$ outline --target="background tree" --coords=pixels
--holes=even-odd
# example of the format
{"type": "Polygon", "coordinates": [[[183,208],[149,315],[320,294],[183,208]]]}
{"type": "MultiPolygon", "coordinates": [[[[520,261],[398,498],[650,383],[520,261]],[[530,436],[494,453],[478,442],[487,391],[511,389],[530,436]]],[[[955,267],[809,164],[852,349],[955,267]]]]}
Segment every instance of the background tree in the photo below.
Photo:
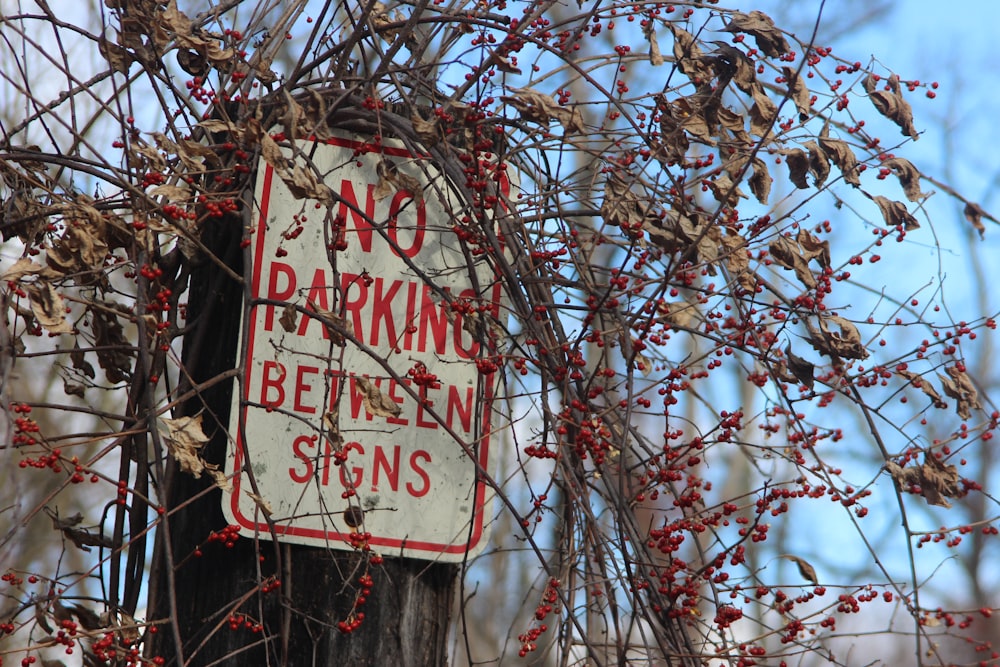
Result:
{"type": "MultiPolygon", "coordinates": [[[[425,642],[438,659],[565,664],[852,664],[877,658],[884,639],[906,637],[913,664],[992,661],[989,598],[951,601],[935,590],[940,547],[962,554],[972,573],[996,532],[996,506],[981,468],[999,418],[970,363],[996,324],[985,302],[967,316],[952,316],[945,253],[928,214],[930,187],[951,198],[979,234],[994,220],[981,206],[902,157],[922,130],[909,102],[936,87],[839,53],[818,39],[824,16],[786,33],[764,12],[727,10],[710,3],[414,3],[226,3],[202,8],[145,0],[105,3],[93,25],[57,15],[47,4],[3,18],[6,109],[2,152],[5,322],[0,359],[13,475],[58,478],[61,485],[29,506],[7,508],[0,554],[26,543],[21,524],[55,526],[66,547],[9,567],[4,576],[4,660],[72,653],[88,664],[197,663],[218,659],[294,662],[304,632],[320,662],[363,652],[401,613],[387,601],[405,568],[449,598],[454,565],[409,564],[377,550],[356,523],[352,550],[320,553],[345,605],[323,618],[309,612],[283,563],[300,563],[298,551],[269,543],[286,515],[268,516],[269,531],[237,537],[219,509],[232,483],[253,473],[226,465],[238,445],[249,459],[276,445],[230,428],[229,396],[237,390],[237,413],[273,409],[245,394],[247,366],[234,342],[254,306],[280,308],[286,332],[313,322],[342,346],[319,359],[335,375],[346,353],[368,355],[379,379],[411,388],[401,404],[445,425],[450,417],[420,398],[445,372],[434,354],[376,356],[349,312],[351,293],[338,266],[360,241],[359,223],[404,255],[392,223],[356,208],[313,157],[313,142],[351,131],[361,163],[395,140],[420,160],[381,163],[379,190],[416,196],[411,164],[432,164],[446,179],[420,194],[450,214],[432,222],[466,255],[468,276],[491,275],[504,296],[498,308],[487,284],[473,294],[448,292],[443,275],[410,267],[477,354],[466,362],[493,392],[496,467],[477,471],[497,498],[491,548],[458,567],[455,643],[425,642]],[[251,247],[267,225],[289,242],[325,230],[334,287],[322,305],[308,289],[274,300],[253,292],[251,247]],[[259,221],[250,183],[260,162],[302,201],[302,220],[259,221]],[[212,581],[230,594],[201,615],[179,614],[177,599],[212,581]],[[52,374],[63,384],[43,394],[17,379],[52,374]],[[90,509],[77,520],[71,511],[85,486],[90,509]],[[811,540],[815,525],[828,526],[829,540],[811,540]]],[[[319,415],[302,421],[321,443],[368,438],[319,415]]],[[[344,526],[354,488],[323,494],[332,524],[344,526]]],[[[456,449],[473,455],[487,433],[455,434],[456,449]]],[[[367,410],[383,420],[386,396],[364,388],[367,410]]],[[[337,462],[347,470],[362,454],[342,447],[337,462]]],[[[288,360],[302,356],[275,335],[288,360]]]]}

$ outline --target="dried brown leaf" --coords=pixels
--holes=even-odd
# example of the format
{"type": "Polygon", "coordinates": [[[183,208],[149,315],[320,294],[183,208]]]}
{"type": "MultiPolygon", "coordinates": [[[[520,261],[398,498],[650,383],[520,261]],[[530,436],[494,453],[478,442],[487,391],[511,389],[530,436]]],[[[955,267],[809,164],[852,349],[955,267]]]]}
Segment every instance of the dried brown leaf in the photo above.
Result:
{"type": "Polygon", "coordinates": [[[94,332],[96,351],[99,364],[104,371],[106,377],[109,382],[115,383],[127,380],[131,369],[131,346],[124,336],[124,330],[118,319],[116,304],[101,304],[106,306],[90,308],[91,326],[94,332]]]}
{"type": "Polygon", "coordinates": [[[802,189],[808,189],[807,174],[809,173],[810,163],[808,155],[801,149],[795,148],[782,151],[787,166],[789,171],[789,178],[796,187],[802,189]]]}
{"type": "Polygon", "coordinates": [[[381,159],[375,169],[379,177],[379,181],[373,194],[377,200],[381,200],[398,191],[404,191],[408,193],[418,201],[423,201],[423,192],[419,180],[414,177],[399,171],[398,166],[393,162],[387,159],[381,159]]]}
{"type": "Polygon", "coordinates": [[[37,321],[51,334],[73,333],[73,327],[66,318],[65,304],[62,298],[51,284],[45,281],[39,281],[24,287],[29,296],[32,312],[37,321]]]}
{"type": "Polygon", "coordinates": [[[177,9],[176,0],[169,0],[163,12],[159,16],[161,26],[169,33],[173,33],[173,37],[178,46],[196,51],[212,64],[226,71],[230,69],[236,58],[236,51],[229,47],[223,48],[220,44],[220,39],[195,27],[192,21],[182,12],[177,9]]]}
{"type": "Polygon", "coordinates": [[[717,58],[716,63],[720,61],[724,64],[725,75],[720,74],[720,78],[729,78],[744,93],[751,94],[756,81],[756,72],[755,65],[743,51],[725,42],[717,41],[713,43],[719,48],[716,52],[717,58]]]}
{"type": "Polygon", "coordinates": [[[808,265],[808,261],[803,255],[796,241],[786,236],[781,235],[770,243],[768,249],[770,255],[776,263],[786,269],[793,270],[800,281],[804,284],[807,289],[813,289],[816,285],[815,277],[808,265]]]}
{"type": "Polygon", "coordinates": [[[748,181],[751,191],[759,202],[766,205],[768,200],[772,182],[773,180],[769,173],[765,162],[759,158],[754,157],[752,164],[753,171],[752,175],[748,181]]]}
{"type": "Polygon", "coordinates": [[[960,477],[954,465],[946,464],[939,460],[932,453],[925,452],[923,465],[902,467],[891,461],[887,462],[885,467],[901,489],[908,490],[913,487],[919,488],[920,492],[929,504],[948,508],[952,506],[945,498],[958,496],[960,489],[960,477]]]}
{"type": "Polygon", "coordinates": [[[68,395],[83,398],[85,397],[85,388],[82,384],[71,382],[69,379],[63,378],[63,391],[68,395]]]}
{"type": "Polygon", "coordinates": [[[604,196],[601,207],[601,215],[607,225],[632,228],[656,216],[652,214],[652,204],[641,200],[637,194],[631,190],[630,186],[621,173],[614,171],[609,174],[605,183],[604,196]]]}
{"type": "Polygon", "coordinates": [[[363,377],[357,377],[357,386],[361,393],[364,407],[369,414],[389,418],[398,417],[401,412],[400,406],[393,400],[384,396],[375,384],[363,377]]]}
{"type": "Polygon", "coordinates": [[[947,408],[947,403],[943,400],[929,380],[917,374],[904,369],[900,369],[895,372],[905,378],[915,387],[921,389],[923,393],[930,397],[935,407],[941,409],[947,408]]]}
{"type": "Polygon", "coordinates": [[[260,143],[261,155],[297,199],[313,199],[326,206],[333,206],[336,202],[333,192],[325,183],[319,181],[314,170],[299,165],[284,155],[281,149],[255,118],[247,120],[247,138],[260,143]]]}
{"type": "Polygon", "coordinates": [[[783,74],[788,85],[789,95],[799,112],[799,120],[804,121],[808,119],[811,113],[811,94],[803,78],[793,69],[789,67],[782,67],[783,74]]]}
{"type": "Polygon", "coordinates": [[[733,230],[727,229],[727,233],[722,236],[722,243],[726,250],[726,262],[727,268],[731,274],[736,277],[738,283],[745,289],[752,292],[756,286],[756,276],[750,269],[746,240],[733,230]]]}
{"type": "Polygon", "coordinates": [[[981,206],[971,201],[966,203],[963,212],[965,219],[972,224],[974,228],[979,234],[980,238],[984,240],[985,232],[985,227],[982,221],[983,217],[996,221],[990,216],[986,212],[981,206]]]}
{"type": "Polygon", "coordinates": [[[901,185],[908,200],[912,202],[917,202],[926,197],[927,195],[921,191],[919,183],[921,177],[920,173],[912,163],[904,158],[894,157],[883,161],[882,166],[891,169],[897,177],[901,185]]]}
{"type": "Polygon", "coordinates": [[[889,91],[878,88],[878,83],[872,75],[868,75],[863,82],[864,87],[878,112],[899,126],[903,135],[912,137],[915,141],[919,136],[913,122],[912,109],[907,101],[903,98],[897,75],[894,74],[888,78],[889,91]]]}
{"type": "Polygon", "coordinates": [[[554,98],[549,95],[530,89],[511,89],[517,94],[512,96],[501,96],[501,100],[520,112],[522,119],[546,125],[553,119],[558,121],[563,127],[567,133],[579,134],[585,131],[582,114],[576,106],[569,107],[558,104],[554,98]]]}
{"type": "Polygon", "coordinates": [[[857,166],[857,159],[852,149],[842,140],[821,136],[819,144],[825,153],[839,169],[846,182],[856,187],[860,186],[860,180],[857,166]]]}
{"type": "Polygon", "coordinates": [[[694,106],[688,98],[680,98],[672,103],[672,116],[683,129],[707,145],[712,145],[716,144],[714,133],[701,108],[694,106]]]}
{"type": "Polygon", "coordinates": [[[886,224],[889,227],[895,227],[901,224],[904,229],[908,231],[919,228],[919,224],[915,217],[910,213],[902,202],[892,200],[880,195],[868,196],[879,206],[886,224]]]}
{"type": "Polygon", "coordinates": [[[128,74],[130,66],[135,60],[133,56],[123,47],[105,38],[101,38],[98,43],[98,48],[100,53],[108,62],[111,66],[113,70],[123,74],[128,74]]]}
{"type": "Polygon", "coordinates": [[[800,575],[808,581],[814,584],[819,584],[815,570],[811,564],[804,559],[790,554],[782,554],[781,557],[793,562],[797,565],[800,575]]]}
{"type": "Polygon", "coordinates": [[[815,350],[834,358],[866,359],[869,355],[862,342],[857,327],[850,321],[835,315],[826,315],[820,319],[820,331],[811,330],[811,336],[808,340],[815,350]],[[827,323],[829,321],[836,325],[839,330],[831,331],[827,323]]]}
{"type": "Polygon", "coordinates": [[[815,141],[810,141],[803,144],[809,154],[809,169],[815,179],[815,187],[821,187],[830,174],[830,163],[825,151],[815,141]]]}
{"type": "Polygon", "coordinates": [[[89,378],[93,380],[96,376],[95,368],[86,360],[85,353],[80,349],[78,341],[74,341],[74,348],[70,353],[70,357],[73,368],[79,371],[89,378]]]}
{"type": "Polygon", "coordinates": [[[192,474],[197,480],[206,469],[206,463],[199,453],[211,439],[203,432],[202,419],[202,414],[194,416],[187,416],[176,418],[163,418],[159,420],[160,429],[169,452],[178,463],[181,471],[192,474]]]}
{"type": "Polygon", "coordinates": [[[796,237],[796,241],[802,249],[803,256],[808,260],[816,259],[822,268],[830,268],[831,264],[831,260],[829,246],[829,242],[824,240],[822,241],[806,229],[801,229],[796,237]]]}
{"type": "Polygon", "coordinates": [[[14,265],[3,274],[0,278],[0,282],[15,282],[28,275],[40,275],[46,278],[50,278],[59,275],[45,267],[36,263],[31,258],[23,257],[16,261],[14,265]]]}
{"type": "Polygon", "coordinates": [[[252,492],[246,492],[246,496],[253,500],[258,509],[265,515],[269,517],[273,515],[273,509],[269,502],[259,495],[252,492]]]}
{"type": "Polygon", "coordinates": [[[982,407],[978,397],[978,391],[967,374],[956,366],[950,366],[945,369],[949,377],[937,374],[942,383],[942,389],[946,395],[956,400],[956,407],[958,415],[964,420],[971,419],[971,411],[982,407]]]}
{"type": "Polygon", "coordinates": [[[734,208],[738,206],[741,198],[747,199],[746,194],[740,189],[728,174],[723,173],[707,183],[715,199],[721,203],[734,208]]]}
{"type": "Polygon", "coordinates": [[[755,10],[747,14],[736,11],[732,13],[730,23],[723,28],[724,31],[735,33],[745,33],[753,36],[759,49],[766,55],[773,58],[781,56],[789,51],[790,47],[781,30],[777,28],[772,19],[763,12],[755,10]]]}
{"type": "Polygon", "coordinates": [[[681,329],[686,330],[693,330],[697,328],[698,324],[698,312],[697,304],[685,301],[663,303],[658,305],[658,311],[664,320],[681,329]]]}
{"type": "Polygon", "coordinates": [[[440,119],[438,118],[428,121],[415,114],[410,118],[416,135],[425,148],[430,148],[437,144],[441,139],[440,119]]]}
{"type": "Polygon", "coordinates": [[[107,549],[113,548],[114,544],[112,540],[100,533],[92,533],[86,530],[68,527],[62,529],[64,536],[74,544],[78,548],[86,552],[90,552],[92,547],[98,547],[107,549]]]}
{"type": "Polygon", "coordinates": [[[788,368],[799,382],[810,389],[814,387],[814,364],[794,354],[789,343],[785,350],[785,354],[788,361],[788,368]]]}
{"type": "Polygon", "coordinates": [[[673,50],[674,59],[678,69],[697,85],[707,84],[712,79],[712,71],[707,64],[697,41],[693,35],[679,26],[672,22],[668,22],[667,26],[673,34],[674,39],[673,50]]]}
{"type": "Polygon", "coordinates": [[[315,312],[317,317],[323,325],[325,333],[335,345],[341,346],[345,346],[345,338],[343,332],[348,330],[347,324],[344,318],[329,310],[324,309],[317,304],[311,299],[307,299],[306,304],[311,311],[315,312]]]}
{"type": "Polygon", "coordinates": [[[279,319],[279,323],[286,332],[291,333],[295,333],[297,326],[297,312],[295,306],[292,304],[286,304],[279,319]]]}
{"type": "Polygon", "coordinates": [[[643,28],[643,32],[649,43],[649,51],[648,55],[651,66],[659,66],[664,63],[664,59],[660,50],[655,31],[655,24],[651,21],[647,21],[643,28]]]}
{"type": "Polygon", "coordinates": [[[75,615],[79,623],[84,629],[89,631],[96,630],[103,628],[104,626],[101,622],[99,615],[95,612],[83,606],[72,604],[67,608],[75,615]]]}

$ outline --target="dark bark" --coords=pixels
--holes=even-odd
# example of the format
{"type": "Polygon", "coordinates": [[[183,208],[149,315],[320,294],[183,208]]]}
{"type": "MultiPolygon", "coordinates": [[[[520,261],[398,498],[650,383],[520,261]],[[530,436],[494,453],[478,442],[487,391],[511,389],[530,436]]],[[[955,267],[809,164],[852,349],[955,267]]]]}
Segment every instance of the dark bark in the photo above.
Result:
{"type": "MultiPolygon", "coordinates": [[[[271,543],[241,537],[228,548],[219,541],[207,543],[210,534],[227,526],[221,509],[222,493],[207,480],[180,473],[172,461],[162,492],[168,512],[169,531],[158,531],[151,583],[149,621],[159,621],[157,632],[149,638],[149,655],[161,655],[172,665],[262,665],[445,665],[448,631],[457,566],[388,558],[378,565],[368,566],[368,554],[271,543]],[[357,579],[367,571],[374,581],[366,602],[355,610],[355,601],[362,588],[357,579]],[[360,627],[345,634],[336,625],[350,618],[353,610],[366,614],[360,627]],[[260,586],[273,576],[282,584],[265,593],[260,586]],[[228,621],[238,614],[241,620],[235,630],[228,621]],[[174,561],[173,582],[168,576],[168,561],[174,561]],[[176,617],[176,631],[167,621],[176,617]],[[200,547],[201,557],[192,556],[200,547]]],[[[192,382],[181,385],[182,392],[235,367],[243,299],[242,287],[214,263],[206,261],[192,271],[187,315],[194,329],[185,338],[183,361],[192,382]]],[[[235,382],[229,379],[203,391],[184,406],[184,414],[203,413],[203,430],[213,438],[203,453],[206,460],[221,465],[225,460],[231,397],[235,382]]],[[[204,243],[236,273],[242,275],[241,220],[225,218],[204,230],[204,243]]]]}

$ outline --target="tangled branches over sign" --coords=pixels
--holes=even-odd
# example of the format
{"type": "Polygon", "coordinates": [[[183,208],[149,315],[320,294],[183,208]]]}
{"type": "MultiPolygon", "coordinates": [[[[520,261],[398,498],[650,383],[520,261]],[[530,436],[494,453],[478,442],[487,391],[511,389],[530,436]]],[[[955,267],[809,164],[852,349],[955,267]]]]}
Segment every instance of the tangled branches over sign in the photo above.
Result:
{"type": "MultiPolygon", "coordinates": [[[[20,488],[44,489],[1,500],[0,664],[203,664],[249,656],[292,665],[297,651],[344,656],[364,642],[383,650],[378,624],[400,617],[380,595],[401,594],[405,562],[423,559],[407,576],[442,581],[443,619],[415,649],[456,663],[754,665],[875,660],[881,650],[850,622],[859,613],[924,664],[943,664],[960,645],[988,655],[988,606],[958,625],[933,597],[934,571],[915,555],[924,544],[961,549],[961,534],[996,536],[994,501],[964,462],[991,440],[1000,419],[966,359],[996,326],[989,314],[951,322],[941,274],[907,258],[905,276],[882,269],[913,246],[932,247],[929,176],[904,155],[927,129],[911,106],[930,86],[783,29],[765,12],[728,10],[713,3],[373,2],[197,3],[105,0],[97,17],[64,17],[41,0],[34,9],[2,16],[5,106],[0,147],[3,252],[0,331],[3,456],[20,488]],[[921,533],[912,516],[983,507],[982,521],[921,533]],[[826,520],[847,532],[842,550],[814,538],[826,520]],[[225,594],[194,613],[186,604],[207,584],[225,594]],[[303,612],[326,587],[339,606],[303,612]],[[319,554],[330,566],[321,573],[295,569],[319,554]],[[877,533],[898,530],[896,552],[877,533]],[[51,543],[41,551],[25,546],[38,534],[51,543]]],[[[980,235],[994,219],[981,205],[946,189],[980,235]]]]}

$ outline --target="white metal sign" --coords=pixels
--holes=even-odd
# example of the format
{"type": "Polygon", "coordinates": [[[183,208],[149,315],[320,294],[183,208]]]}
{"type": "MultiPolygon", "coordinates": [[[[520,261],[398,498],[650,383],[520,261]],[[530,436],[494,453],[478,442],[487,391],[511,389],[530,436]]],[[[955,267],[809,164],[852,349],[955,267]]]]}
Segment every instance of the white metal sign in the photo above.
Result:
{"type": "Polygon", "coordinates": [[[465,307],[449,307],[440,294],[444,290],[464,304],[499,306],[501,291],[490,270],[481,261],[471,267],[452,228],[455,222],[446,184],[428,159],[410,155],[399,143],[387,140],[375,146],[351,135],[340,135],[323,143],[307,144],[306,152],[338,199],[329,211],[310,200],[296,199],[270,165],[261,160],[256,187],[257,210],[252,238],[252,307],[249,314],[242,410],[236,396],[230,432],[238,434],[227,464],[235,489],[223,502],[227,517],[245,533],[269,537],[267,511],[280,540],[349,550],[364,542],[383,555],[458,561],[485,547],[490,490],[479,480],[470,450],[481,468],[491,470],[490,403],[493,377],[478,370],[475,360],[485,353],[464,325],[465,307]],[[322,317],[336,318],[357,341],[342,341],[322,317]],[[277,302],[296,304],[324,317],[288,313],[277,302]],[[245,467],[252,469],[259,493],[253,492],[245,467]]]}

